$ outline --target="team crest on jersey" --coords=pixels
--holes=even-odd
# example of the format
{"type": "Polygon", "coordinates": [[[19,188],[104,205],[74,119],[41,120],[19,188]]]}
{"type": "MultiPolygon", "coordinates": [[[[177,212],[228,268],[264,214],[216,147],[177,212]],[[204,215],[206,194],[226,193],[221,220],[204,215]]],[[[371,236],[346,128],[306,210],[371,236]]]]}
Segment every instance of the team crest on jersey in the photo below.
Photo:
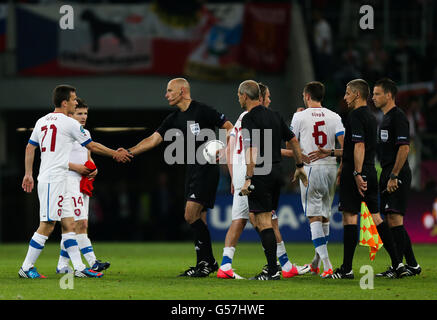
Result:
{"type": "Polygon", "coordinates": [[[86,134],[86,133],[83,127],[84,126],[80,126],[80,130],[85,136],[86,134]]]}
{"type": "Polygon", "coordinates": [[[196,136],[200,133],[200,128],[199,123],[193,123],[195,124],[190,124],[190,128],[192,133],[196,136]]]}
{"type": "Polygon", "coordinates": [[[388,130],[382,130],[381,129],[380,134],[381,141],[386,142],[388,139],[388,130]]]}

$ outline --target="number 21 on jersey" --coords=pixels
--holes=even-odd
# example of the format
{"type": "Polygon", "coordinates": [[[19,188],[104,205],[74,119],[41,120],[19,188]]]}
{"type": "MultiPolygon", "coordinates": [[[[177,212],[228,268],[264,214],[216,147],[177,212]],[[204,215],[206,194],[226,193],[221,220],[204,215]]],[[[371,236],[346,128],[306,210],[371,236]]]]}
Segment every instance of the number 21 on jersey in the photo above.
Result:
{"type": "Polygon", "coordinates": [[[44,132],[44,133],[41,144],[41,152],[45,152],[47,150],[45,146],[43,146],[44,142],[45,139],[48,131],[50,130],[51,132],[50,148],[50,152],[54,152],[55,150],[56,143],[57,127],[53,124],[51,124],[49,128],[46,126],[41,127],[41,131],[44,132]]]}

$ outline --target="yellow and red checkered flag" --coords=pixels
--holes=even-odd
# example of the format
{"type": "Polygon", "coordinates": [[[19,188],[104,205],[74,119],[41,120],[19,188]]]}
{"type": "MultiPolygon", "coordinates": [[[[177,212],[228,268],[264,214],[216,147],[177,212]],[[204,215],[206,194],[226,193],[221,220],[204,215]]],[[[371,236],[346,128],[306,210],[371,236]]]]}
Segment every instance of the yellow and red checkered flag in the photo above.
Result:
{"type": "Polygon", "coordinates": [[[360,231],[360,239],[359,244],[363,246],[369,246],[369,256],[371,261],[374,260],[377,252],[383,245],[375,224],[371,215],[365,202],[363,201],[361,204],[361,208],[360,231]]]}

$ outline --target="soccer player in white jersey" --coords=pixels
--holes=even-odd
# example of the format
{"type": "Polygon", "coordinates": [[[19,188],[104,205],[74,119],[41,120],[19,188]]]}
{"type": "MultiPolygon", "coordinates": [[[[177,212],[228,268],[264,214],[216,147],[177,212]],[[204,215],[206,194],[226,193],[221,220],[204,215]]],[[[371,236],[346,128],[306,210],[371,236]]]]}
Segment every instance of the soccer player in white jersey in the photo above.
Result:
{"type": "Polygon", "coordinates": [[[222,262],[217,274],[217,278],[230,279],[242,279],[242,277],[235,273],[232,268],[232,262],[234,255],[236,246],[243,230],[245,227],[249,218],[249,209],[247,196],[240,196],[239,193],[244,184],[246,171],[245,156],[242,141],[241,123],[242,119],[247,112],[247,110],[240,115],[231,132],[226,151],[228,168],[231,176],[231,193],[233,194],[232,217],[232,221],[225,238],[225,246],[223,252],[222,262]]]}
{"type": "MultiPolygon", "coordinates": [[[[243,147],[243,139],[241,129],[241,122],[247,111],[244,111],[239,117],[235,124],[230,136],[227,152],[228,166],[232,181],[231,186],[231,191],[233,195],[232,216],[232,221],[225,238],[225,246],[223,252],[222,262],[217,274],[217,278],[230,279],[241,279],[242,277],[235,273],[232,268],[232,261],[239,238],[249,219],[259,234],[253,214],[249,213],[248,196],[240,196],[239,194],[245,182],[246,170],[245,153],[243,147]]],[[[309,267],[305,267],[293,265],[289,260],[282,237],[279,230],[277,215],[272,211],[272,224],[277,242],[277,256],[282,268],[282,274],[285,279],[299,274],[303,274],[309,271],[309,267]]],[[[266,107],[270,105],[271,101],[269,88],[262,83],[258,83],[260,90],[260,103],[266,107]]]]}
{"type": "MultiPolygon", "coordinates": [[[[301,199],[304,212],[309,219],[312,239],[315,249],[315,256],[311,264],[311,272],[318,275],[320,262],[322,260],[324,267],[324,271],[321,275],[322,278],[326,278],[333,273],[332,265],[329,259],[327,245],[327,241],[329,233],[329,221],[334,194],[337,174],[337,166],[336,159],[333,154],[331,157],[316,160],[309,163],[305,163],[305,168],[308,178],[308,188],[301,183],[301,199]]],[[[307,83],[303,91],[303,98],[306,109],[300,112],[296,112],[293,117],[291,124],[291,129],[298,139],[303,153],[308,155],[312,152],[316,151],[319,147],[334,150],[337,137],[342,149],[344,138],[344,127],[339,115],[321,105],[325,92],[325,88],[322,83],[315,81],[307,83]]]]}
{"type": "MultiPolygon", "coordinates": [[[[110,262],[102,262],[96,258],[92,244],[88,236],[89,195],[81,191],[80,185],[83,175],[88,179],[94,179],[97,174],[97,168],[90,173],[85,164],[88,161],[94,162],[91,157],[91,153],[87,148],[82,146],[75,140],[70,156],[69,163],[69,170],[67,178],[67,193],[72,205],[69,207],[74,211],[75,227],[75,231],[78,245],[81,252],[92,270],[100,272],[109,268],[110,262]]],[[[77,104],[75,112],[72,117],[76,120],[84,127],[86,124],[89,109],[87,104],[81,98],[76,98],[77,104]]],[[[61,240],[61,247],[59,261],[58,259],[57,273],[70,273],[73,271],[69,266],[70,259],[61,240]]],[[[88,130],[84,129],[90,138],[92,138],[88,130]]]]}
{"type": "Polygon", "coordinates": [[[65,248],[72,261],[74,269],[74,275],[78,277],[101,277],[103,274],[86,267],[82,262],[74,230],[74,219],[71,215],[73,211],[63,209],[71,204],[66,193],[66,178],[68,171],[69,157],[74,141],[78,141],[81,145],[85,146],[93,152],[114,158],[117,162],[128,162],[132,156],[124,149],[113,150],[91,140],[80,124],[67,115],[74,113],[76,105],[76,89],[68,85],[61,85],[54,88],[53,95],[54,111],[40,118],[35,125],[25,151],[25,174],[22,184],[23,191],[30,193],[34,189],[33,170],[33,165],[36,147],[41,150],[41,160],[38,177],[38,194],[40,206],[40,224],[30,241],[26,257],[18,273],[21,278],[46,278],[37,271],[34,265],[42,250],[46,241],[54,229],[56,221],[61,221],[63,231],[62,238],[65,248]]]}

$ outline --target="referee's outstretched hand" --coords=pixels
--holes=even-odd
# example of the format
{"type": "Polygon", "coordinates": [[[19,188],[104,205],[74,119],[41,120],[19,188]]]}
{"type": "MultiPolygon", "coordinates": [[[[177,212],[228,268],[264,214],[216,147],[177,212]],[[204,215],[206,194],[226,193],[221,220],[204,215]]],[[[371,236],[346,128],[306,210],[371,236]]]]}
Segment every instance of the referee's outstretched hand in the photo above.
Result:
{"type": "Polygon", "coordinates": [[[308,185],[308,180],[307,176],[303,167],[301,168],[296,168],[292,182],[294,182],[300,179],[306,188],[308,185]]]}

